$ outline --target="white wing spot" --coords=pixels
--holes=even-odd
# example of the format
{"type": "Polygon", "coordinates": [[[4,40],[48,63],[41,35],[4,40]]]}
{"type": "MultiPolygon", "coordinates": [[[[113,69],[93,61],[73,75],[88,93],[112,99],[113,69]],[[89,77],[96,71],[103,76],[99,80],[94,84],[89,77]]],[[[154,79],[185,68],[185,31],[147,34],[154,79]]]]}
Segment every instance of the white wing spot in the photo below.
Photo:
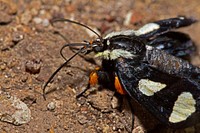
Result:
{"type": "Polygon", "coordinates": [[[166,87],[166,84],[161,83],[159,82],[155,82],[148,79],[141,79],[138,84],[138,87],[139,89],[144,95],[149,96],[153,96],[154,94],[155,93],[161,90],[166,87]]]}
{"type": "Polygon", "coordinates": [[[150,23],[145,25],[134,33],[136,34],[134,35],[140,36],[138,35],[143,35],[158,29],[161,27],[157,24],[155,23],[150,23]]]}
{"type": "Polygon", "coordinates": [[[190,92],[184,92],[180,94],[174,105],[173,110],[169,118],[169,121],[173,123],[177,123],[185,120],[193,113],[194,113],[196,109],[195,108],[195,104],[196,104],[195,100],[190,92]]]}
{"type": "Polygon", "coordinates": [[[184,17],[179,17],[179,19],[184,20],[186,18],[184,17]]]}
{"type": "Polygon", "coordinates": [[[160,25],[159,25],[155,23],[151,23],[144,25],[144,26],[137,30],[127,30],[115,32],[112,32],[108,34],[104,37],[104,39],[108,39],[113,37],[116,36],[123,35],[127,36],[134,35],[138,36],[146,34],[151,32],[160,28],[160,25]]]}
{"type": "Polygon", "coordinates": [[[95,56],[95,57],[99,57],[107,60],[114,60],[120,57],[126,58],[127,59],[131,59],[135,57],[137,55],[135,55],[128,51],[121,49],[115,49],[111,51],[110,50],[106,50],[102,52],[97,53],[95,56]]]}
{"type": "Polygon", "coordinates": [[[132,30],[126,30],[124,31],[112,32],[106,35],[104,38],[105,39],[111,38],[115,36],[122,35],[128,35],[126,36],[130,35],[134,35],[136,31],[132,30]]]}

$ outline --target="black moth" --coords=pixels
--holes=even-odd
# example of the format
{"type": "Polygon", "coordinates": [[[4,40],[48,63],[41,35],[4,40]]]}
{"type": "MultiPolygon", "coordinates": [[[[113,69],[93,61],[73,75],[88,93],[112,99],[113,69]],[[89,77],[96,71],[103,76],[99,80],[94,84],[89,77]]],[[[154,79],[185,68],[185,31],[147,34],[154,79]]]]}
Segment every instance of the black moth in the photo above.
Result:
{"type": "Polygon", "coordinates": [[[144,25],[143,27],[138,30],[130,30],[110,33],[103,38],[90,28],[80,23],[65,19],[58,19],[53,22],[62,21],[66,21],[80,25],[94,32],[98,37],[97,39],[91,42],[75,43],[64,45],[62,49],[68,46],[82,46],[77,53],[76,53],[55,71],[46,83],[43,90],[45,95],[45,89],[47,85],[61,68],[77,55],[83,52],[89,53],[92,51],[97,53],[96,56],[102,58],[102,67],[90,74],[89,86],[98,83],[102,85],[108,85],[108,84],[117,89],[120,94],[128,94],[130,97],[135,99],[142,105],[160,121],[164,124],[174,128],[184,128],[200,121],[200,68],[194,66],[185,60],[194,50],[193,42],[191,40],[189,36],[183,33],[171,31],[171,30],[193,24],[196,20],[184,17],[178,17],[158,21],[144,25]]]}

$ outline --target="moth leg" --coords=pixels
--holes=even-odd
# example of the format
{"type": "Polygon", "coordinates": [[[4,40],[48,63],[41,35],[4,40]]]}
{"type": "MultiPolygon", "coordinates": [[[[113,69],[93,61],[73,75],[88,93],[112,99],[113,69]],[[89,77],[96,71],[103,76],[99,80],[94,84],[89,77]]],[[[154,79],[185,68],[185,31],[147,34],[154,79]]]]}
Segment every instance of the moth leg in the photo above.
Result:
{"type": "Polygon", "coordinates": [[[134,115],[135,111],[134,113],[134,108],[131,103],[131,97],[127,97],[127,99],[129,106],[131,110],[132,116],[132,121],[131,130],[132,132],[134,128],[134,124],[135,118],[134,120],[134,115]]]}
{"type": "Polygon", "coordinates": [[[181,17],[177,17],[175,18],[166,19],[162,20],[153,22],[145,25],[141,28],[138,30],[137,31],[138,36],[148,39],[149,38],[155,37],[165,33],[173,29],[179,28],[182,27],[188,26],[198,21],[193,18],[181,17]]]}

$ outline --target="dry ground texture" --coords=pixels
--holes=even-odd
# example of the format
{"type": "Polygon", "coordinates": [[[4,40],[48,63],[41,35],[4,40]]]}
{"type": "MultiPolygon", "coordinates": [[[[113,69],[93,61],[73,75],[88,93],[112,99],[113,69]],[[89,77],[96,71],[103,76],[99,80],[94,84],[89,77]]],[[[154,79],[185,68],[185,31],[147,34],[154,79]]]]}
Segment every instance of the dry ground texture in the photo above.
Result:
{"type": "MultiPolygon", "coordinates": [[[[71,42],[81,42],[84,40],[89,40],[94,39],[94,35],[81,27],[67,23],[60,23],[54,26],[49,23],[50,20],[57,17],[62,17],[78,21],[88,25],[103,35],[113,31],[118,31],[124,29],[136,29],[146,23],[157,20],[166,18],[175,17],[179,15],[191,16],[200,19],[200,0],[175,0],[173,1],[163,0],[101,0],[22,0],[0,0],[0,95],[0,112],[1,116],[0,129],[0,133],[76,133],[83,132],[88,133],[99,132],[108,133],[127,132],[131,130],[131,112],[126,100],[121,100],[115,96],[113,91],[103,89],[90,94],[86,97],[82,97],[76,100],[75,96],[87,85],[89,72],[96,67],[95,65],[78,56],[59,72],[47,89],[51,92],[47,94],[47,100],[45,101],[42,96],[42,87],[56,68],[64,62],[63,58],[60,56],[59,51],[63,44],[71,42]],[[16,120],[13,116],[19,108],[23,108],[26,117],[21,121],[16,120]],[[60,32],[65,36],[65,40],[54,32],[60,32]]],[[[161,132],[171,133],[173,130],[158,126],[159,122],[150,114],[137,103],[133,100],[133,105],[135,108],[135,125],[133,133],[141,133],[153,130],[154,133],[161,132]]],[[[197,48],[197,52],[192,57],[192,63],[200,67],[200,22],[189,27],[181,29],[182,32],[188,33],[196,44],[197,48]]],[[[70,49],[65,49],[65,57],[70,57],[73,53],[70,49]]],[[[199,132],[200,126],[196,126],[187,130],[199,132]]],[[[176,130],[175,133],[185,133],[185,130],[176,130]]],[[[92,54],[87,58],[93,58],[92,54]]],[[[98,65],[99,60],[95,60],[98,65]]]]}

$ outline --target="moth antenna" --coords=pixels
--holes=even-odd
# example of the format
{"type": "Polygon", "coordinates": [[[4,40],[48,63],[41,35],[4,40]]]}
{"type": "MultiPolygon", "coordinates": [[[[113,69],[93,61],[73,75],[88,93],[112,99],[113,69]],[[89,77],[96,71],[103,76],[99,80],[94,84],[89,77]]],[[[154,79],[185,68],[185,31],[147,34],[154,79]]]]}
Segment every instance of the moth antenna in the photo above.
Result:
{"type": "MultiPolygon", "coordinates": [[[[68,60],[64,57],[63,53],[63,49],[67,47],[76,46],[83,46],[87,47],[88,45],[88,43],[72,43],[70,44],[64,44],[60,50],[60,54],[64,60],[65,58],[66,62],[68,60]]],[[[74,51],[74,53],[75,53],[75,52],[74,51]]]]}
{"type": "Polygon", "coordinates": [[[69,19],[60,18],[56,19],[53,19],[51,22],[53,26],[53,23],[61,21],[59,22],[67,22],[79,25],[86,28],[87,29],[91,31],[98,36],[98,37],[101,41],[102,42],[103,42],[103,38],[100,36],[102,35],[100,35],[95,31],[88,26],[83,24],[82,23],[71,20],[69,19]]]}
{"type": "MultiPolygon", "coordinates": [[[[87,47],[82,46],[84,47],[80,48],[81,49],[77,52],[67,60],[59,67],[58,67],[50,77],[46,83],[45,84],[43,88],[43,97],[46,101],[46,91],[45,90],[47,86],[58,72],[70,61],[77,55],[85,49],[87,47]]],[[[70,43],[69,45],[71,45],[70,43]]]]}
{"type": "Polygon", "coordinates": [[[54,34],[56,34],[63,38],[66,42],[70,42],[65,36],[58,31],[54,31],[54,34]]]}

